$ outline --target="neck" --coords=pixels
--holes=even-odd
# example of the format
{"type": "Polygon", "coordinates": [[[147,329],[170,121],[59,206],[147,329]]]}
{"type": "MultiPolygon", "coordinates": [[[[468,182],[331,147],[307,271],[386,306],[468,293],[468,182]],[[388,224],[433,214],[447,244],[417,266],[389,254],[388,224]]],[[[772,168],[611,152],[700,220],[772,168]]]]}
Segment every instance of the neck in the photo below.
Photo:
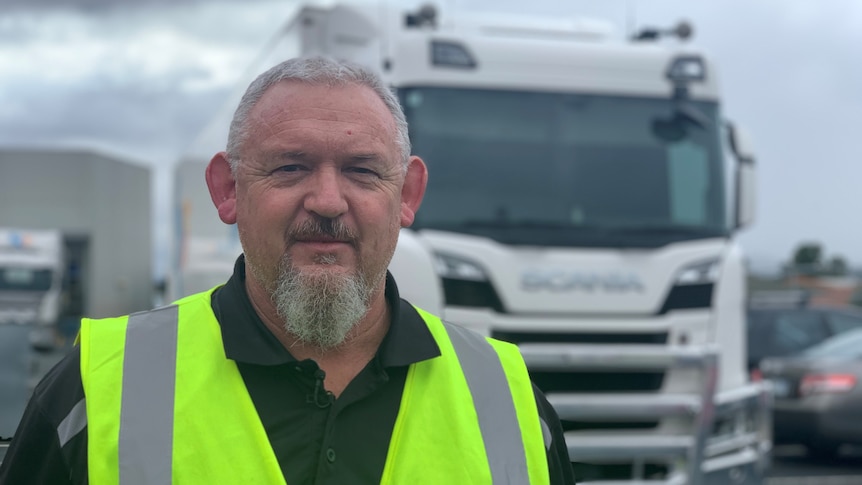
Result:
{"type": "Polygon", "coordinates": [[[335,348],[325,349],[302,341],[285,330],[283,323],[267,293],[254,282],[253,278],[246,278],[246,286],[249,298],[256,312],[267,327],[298,362],[307,359],[314,360],[326,374],[325,381],[326,389],[338,397],[350,382],[368,363],[376,354],[379,347],[389,328],[390,322],[390,311],[384,295],[384,283],[373,295],[369,310],[347,335],[344,342],[335,348]]]}

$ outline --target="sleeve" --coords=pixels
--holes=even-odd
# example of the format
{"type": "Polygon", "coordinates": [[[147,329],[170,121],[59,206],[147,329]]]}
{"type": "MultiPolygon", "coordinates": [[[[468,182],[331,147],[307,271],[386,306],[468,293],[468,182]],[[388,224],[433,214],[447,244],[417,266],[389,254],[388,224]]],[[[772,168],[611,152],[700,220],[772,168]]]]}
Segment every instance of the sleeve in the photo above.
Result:
{"type": "Polygon", "coordinates": [[[562,426],[557,414],[542,392],[533,383],[533,388],[540,417],[548,427],[551,437],[551,442],[547,450],[550,481],[551,485],[572,485],[576,484],[573,467],[570,461],[562,426]]]}
{"type": "Polygon", "coordinates": [[[63,421],[72,414],[76,405],[83,403],[84,394],[80,376],[80,354],[76,346],[42,380],[36,388],[20,422],[7,452],[0,465],[0,485],[39,485],[43,484],[70,485],[87,485],[86,459],[87,451],[85,422],[75,426],[68,426],[69,420],[63,421]],[[60,431],[61,423],[67,426],[60,431]]]}

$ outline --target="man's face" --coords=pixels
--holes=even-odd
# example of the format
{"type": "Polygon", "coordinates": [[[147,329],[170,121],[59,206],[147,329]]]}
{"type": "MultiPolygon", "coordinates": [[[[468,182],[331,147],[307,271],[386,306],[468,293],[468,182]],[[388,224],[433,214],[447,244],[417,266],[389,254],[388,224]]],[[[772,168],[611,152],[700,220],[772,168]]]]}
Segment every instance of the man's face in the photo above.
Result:
{"type": "Polygon", "coordinates": [[[307,278],[342,276],[359,277],[378,288],[395,248],[400,227],[411,222],[404,220],[402,201],[403,172],[393,119],[385,105],[371,89],[355,85],[334,87],[312,86],[294,82],[282,82],[270,88],[251,111],[247,127],[250,134],[241,147],[241,159],[236,175],[236,219],[247,262],[256,281],[271,295],[277,288],[281,271],[288,270],[307,278]]]}

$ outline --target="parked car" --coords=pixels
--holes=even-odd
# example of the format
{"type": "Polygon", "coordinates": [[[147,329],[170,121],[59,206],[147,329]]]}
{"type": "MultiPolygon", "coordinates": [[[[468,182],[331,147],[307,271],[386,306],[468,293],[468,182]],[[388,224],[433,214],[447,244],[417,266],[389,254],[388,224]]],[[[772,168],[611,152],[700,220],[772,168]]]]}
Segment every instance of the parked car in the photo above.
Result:
{"type": "Polygon", "coordinates": [[[811,347],[835,335],[848,331],[862,328],[862,310],[855,307],[808,307],[805,293],[792,293],[782,292],[761,295],[752,299],[749,305],[747,319],[747,355],[749,372],[757,373],[760,362],[765,358],[791,356],[811,347]]]}
{"type": "Polygon", "coordinates": [[[810,455],[824,458],[834,456],[842,444],[862,444],[862,329],[855,329],[832,337],[792,357],[766,359],[760,364],[763,377],[772,383],[774,399],[773,416],[774,443],[800,443],[806,445],[810,455]]]}

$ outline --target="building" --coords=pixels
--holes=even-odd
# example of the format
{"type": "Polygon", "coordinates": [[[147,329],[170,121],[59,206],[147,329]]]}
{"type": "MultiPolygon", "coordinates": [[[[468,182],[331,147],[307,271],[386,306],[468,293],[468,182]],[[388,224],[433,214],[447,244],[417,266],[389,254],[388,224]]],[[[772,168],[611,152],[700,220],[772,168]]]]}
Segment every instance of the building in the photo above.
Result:
{"type": "Polygon", "coordinates": [[[64,315],[69,318],[84,316],[98,318],[125,314],[150,308],[153,300],[153,251],[151,193],[152,177],[149,167],[116,156],[87,149],[35,148],[0,148],[0,226],[39,229],[61,229],[64,235],[67,265],[64,301],[64,315]]]}
{"type": "Polygon", "coordinates": [[[211,200],[208,188],[205,181],[206,160],[198,158],[187,158],[180,161],[175,165],[173,182],[174,186],[174,224],[172,246],[173,259],[168,280],[167,296],[170,301],[194,293],[207,290],[226,281],[231,275],[235,261],[242,251],[236,225],[226,225],[219,218],[217,210],[211,200]]]}

